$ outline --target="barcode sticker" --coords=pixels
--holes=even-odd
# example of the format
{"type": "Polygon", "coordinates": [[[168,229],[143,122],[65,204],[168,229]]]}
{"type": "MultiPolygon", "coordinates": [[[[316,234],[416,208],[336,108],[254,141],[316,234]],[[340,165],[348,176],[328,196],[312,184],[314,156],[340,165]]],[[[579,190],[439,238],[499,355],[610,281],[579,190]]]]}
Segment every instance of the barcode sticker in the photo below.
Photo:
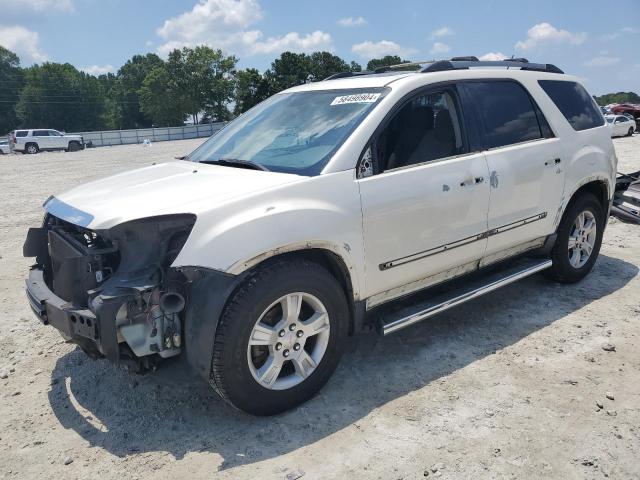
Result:
{"type": "Polygon", "coordinates": [[[381,94],[379,93],[360,93],[362,94],[357,94],[341,96],[336,97],[330,104],[332,106],[345,104],[358,103],[373,103],[377,101],[381,94]]]}

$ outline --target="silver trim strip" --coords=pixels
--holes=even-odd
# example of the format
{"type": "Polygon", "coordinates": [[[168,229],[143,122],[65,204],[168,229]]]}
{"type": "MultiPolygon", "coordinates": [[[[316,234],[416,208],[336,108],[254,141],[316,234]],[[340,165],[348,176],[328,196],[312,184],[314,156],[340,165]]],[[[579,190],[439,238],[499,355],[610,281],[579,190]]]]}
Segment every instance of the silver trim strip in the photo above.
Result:
{"type": "Polygon", "coordinates": [[[420,252],[383,263],[379,265],[379,270],[383,271],[434,255],[478,241],[534,222],[546,218],[548,212],[543,212],[514,222],[468,237],[446,244],[420,252]]]}
{"type": "Polygon", "coordinates": [[[548,268],[552,265],[552,260],[544,260],[537,264],[512,274],[466,293],[457,296],[423,310],[389,323],[383,326],[383,335],[387,335],[423,320],[438,314],[451,308],[486,294],[531,275],[548,268]]]}

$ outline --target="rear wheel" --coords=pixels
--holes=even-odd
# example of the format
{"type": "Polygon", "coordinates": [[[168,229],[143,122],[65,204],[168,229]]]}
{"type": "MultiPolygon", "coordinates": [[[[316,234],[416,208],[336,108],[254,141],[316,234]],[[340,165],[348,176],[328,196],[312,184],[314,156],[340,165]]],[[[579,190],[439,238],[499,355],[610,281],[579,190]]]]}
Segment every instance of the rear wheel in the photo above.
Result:
{"type": "Polygon", "coordinates": [[[571,202],[561,221],[558,231],[558,235],[551,256],[553,263],[547,274],[554,280],[565,283],[574,283],[583,279],[592,269],[600,250],[605,222],[604,213],[601,205],[593,194],[585,193],[571,202]]]}
{"type": "Polygon", "coordinates": [[[237,408],[256,415],[272,415],[293,407],[309,399],[327,382],[337,365],[342,352],[348,324],[348,310],[345,295],[340,285],[329,272],[317,264],[302,260],[285,260],[263,267],[247,280],[232,297],[219,322],[214,343],[211,382],[215,390],[228,402],[237,408]]]}
{"type": "Polygon", "coordinates": [[[33,143],[29,143],[25,145],[25,150],[27,154],[35,154],[39,152],[39,148],[37,144],[33,143]]]}

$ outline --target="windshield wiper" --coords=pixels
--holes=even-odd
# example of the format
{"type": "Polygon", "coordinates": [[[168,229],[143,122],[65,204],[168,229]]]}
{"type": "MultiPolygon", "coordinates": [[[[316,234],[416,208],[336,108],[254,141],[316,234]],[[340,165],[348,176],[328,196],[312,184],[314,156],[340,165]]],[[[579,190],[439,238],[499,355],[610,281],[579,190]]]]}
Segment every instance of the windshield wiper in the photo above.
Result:
{"type": "Polygon", "coordinates": [[[221,158],[217,160],[203,160],[198,163],[215,164],[225,166],[237,167],[265,171],[269,171],[269,169],[262,165],[255,162],[249,160],[245,160],[226,158],[221,158]]]}

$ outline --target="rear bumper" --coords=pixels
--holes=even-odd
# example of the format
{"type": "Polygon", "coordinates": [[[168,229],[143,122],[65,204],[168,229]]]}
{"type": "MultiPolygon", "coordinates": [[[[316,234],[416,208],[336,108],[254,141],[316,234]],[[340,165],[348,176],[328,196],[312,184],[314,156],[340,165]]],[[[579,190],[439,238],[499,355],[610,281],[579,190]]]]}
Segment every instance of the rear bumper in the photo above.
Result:
{"type": "Polygon", "coordinates": [[[113,302],[94,302],[98,307],[95,312],[91,310],[77,307],[59,297],[50,290],[44,279],[43,270],[35,268],[29,272],[29,276],[26,282],[26,295],[33,312],[44,325],[49,325],[57,329],[66,340],[77,344],[91,356],[104,356],[113,361],[118,361],[119,357],[115,321],[116,313],[125,300],[113,302]]]}

